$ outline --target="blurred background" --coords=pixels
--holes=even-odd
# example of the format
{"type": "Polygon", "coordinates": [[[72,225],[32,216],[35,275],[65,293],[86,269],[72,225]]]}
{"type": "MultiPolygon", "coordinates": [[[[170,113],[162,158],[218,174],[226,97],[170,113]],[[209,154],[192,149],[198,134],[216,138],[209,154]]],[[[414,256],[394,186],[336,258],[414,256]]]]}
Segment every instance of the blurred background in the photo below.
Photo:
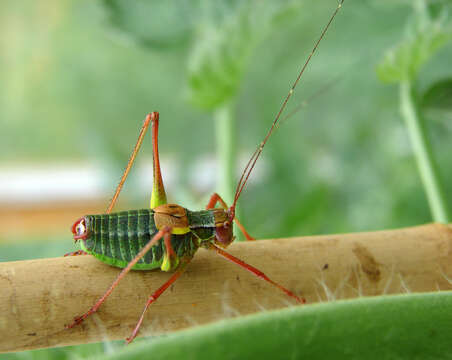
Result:
{"type": "MultiPolygon", "coordinates": [[[[28,1],[0,2],[0,50],[0,261],[52,256],[75,250],[68,227],[83,214],[104,212],[118,182],[137,137],[146,112],[160,111],[160,150],[168,199],[191,209],[203,209],[211,193],[217,191],[229,201],[244,165],[264,136],[312,46],[338,3],[334,0],[318,2],[298,1],[181,1],[174,4],[161,1],[28,1]]],[[[444,1],[346,1],[313,58],[285,113],[298,111],[282,123],[269,142],[239,202],[241,220],[256,238],[268,238],[388,229],[433,221],[404,122],[400,113],[399,82],[408,77],[416,91],[416,100],[425,121],[425,132],[442,179],[445,204],[451,205],[452,180],[451,155],[452,55],[450,5],[444,1]]],[[[152,143],[148,136],[118,203],[117,210],[148,207],[152,181],[152,143]]]]}
{"type": "MultiPolygon", "coordinates": [[[[75,250],[69,227],[75,219],[85,214],[104,212],[120,178],[147,112],[160,111],[160,151],[168,199],[191,209],[202,209],[215,190],[229,201],[244,165],[264,136],[318,36],[337,5],[337,0],[314,1],[191,1],[59,0],[33,1],[0,1],[0,262],[54,256],[75,250]]],[[[452,34],[450,1],[347,0],[327,33],[290,102],[285,114],[296,113],[283,122],[267,145],[239,202],[239,217],[257,239],[387,229],[432,222],[432,216],[401,109],[400,84],[410,85],[411,103],[417,112],[441,189],[441,206],[445,209],[452,206],[452,136],[452,34]]],[[[148,207],[152,183],[151,140],[147,137],[117,205],[117,210],[148,207]]],[[[20,354],[20,358],[70,358],[73,350],[57,350],[20,354]]],[[[113,351],[106,344],[79,348],[76,356],[85,357],[95,352],[113,351]]]]}

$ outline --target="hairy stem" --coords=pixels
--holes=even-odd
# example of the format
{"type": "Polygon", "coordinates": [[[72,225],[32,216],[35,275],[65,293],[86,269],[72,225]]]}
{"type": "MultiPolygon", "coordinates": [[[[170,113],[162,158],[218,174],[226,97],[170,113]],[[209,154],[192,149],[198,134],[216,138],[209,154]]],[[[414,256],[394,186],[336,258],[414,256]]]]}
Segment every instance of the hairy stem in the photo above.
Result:
{"type": "MultiPolygon", "coordinates": [[[[234,115],[235,104],[233,100],[216,109],[214,113],[216,131],[217,153],[219,166],[217,182],[217,191],[229,206],[232,204],[234,196],[234,192],[236,185],[235,170],[237,169],[236,132],[236,119],[234,115]]],[[[237,241],[243,241],[244,239],[240,232],[236,231],[235,233],[237,241]]],[[[236,217],[240,217],[239,206],[237,206],[235,211],[236,217]]]]}
{"type": "Polygon", "coordinates": [[[400,84],[400,98],[401,112],[407,127],[420,175],[426,194],[434,222],[448,223],[449,217],[438,170],[433,157],[431,146],[427,138],[425,128],[423,125],[421,115],[416,105],[416,96],[410,81],[405,81],[400,84]]]}
{"type": "MultiPolygon", "coordinates": [[[[311,303],[374,295],[421,292],[452,289],[452,263],[448,252],[452,243],[452,228],[441,224],[432,224],[396,230],[349,234],[342,234],[235,243],[231,244],[227,251],[242,258],[280,284],[287,287],[296,294],[304,297],[311,303]]],[[[74,317],[86,311],[118,275],[119,269],[104,264],[91,256],[75,256],[0,263],[0,353],[124,338],[129,335],[146,300],[146,295],[168,280],[170,274],[160,271],[131,271],[124,282],[116,288],[96,316],[86,321],[82,327],[70,330],[63,329],[74,317]]],[[[170,292],[162,296],[149,310],[148,316],[144,321],[141,335],[154,335],[228,318],[234,310],[242,315],[289,306],[300,309],[291,298],[275,290],[273,286],[236,265],[207,251],[198,251],[185,275],[180,277],[170,292]]],[[[310,346],[319,333],[315,322],[330,317],[321,310],[313,319],[314,336],[305,341],[307,332],[299,332],[296,342],[310,346]]],[[[447,319],[445,331],[449,336],[452,317],[448,305],[437,303],[435,308],[447,319]]],[[[367,319],[358,321],[353,329],[364,329],[366,334],[383,319],[380,313],[370,327],[367,319]]],[[[430,310],[422,306],[416,306],[412,316],[423,317],[428,324],[430,310]]],[[[422,339],[428,343],[436,340],[441,332],[438,327],[435,333],[430,329],[422,339]]],[[[386,326],[393,326],[396,319],[392,313],[386,326]]],[[[331,329],[326,328],[326,342],[331,341],[331,329]]],[[[217,356],[206,352],[206,358],[218,360],[217,356]]],[[[282,334],[289,330],[287,326],[276,329],[282,334]]],[[[370,339],[376,347],[381,346],[374,338],[370,339]]],[[[313,360],[310,349],[305,359],[313,360]]],[[[414,343],[403,341],[411,350],[414,343]]],[[[378,355],[364,358],[387,359],[378,355]]],[[[248,338],[243,339],[246,344],[255,343],[248,338]]],[[[231,345],[216,337],[218,341],[226,346],[231,345]]],[[[395,345],[400,345],[401,341],[398,336],[395,345]]],[[[349,331],[344,337],[350,339],[349,331]]],[[[344,344],[336,343],[339,349],[344,344]]],[[[338,358],[332,355],[324,358],[338,358]]]]}

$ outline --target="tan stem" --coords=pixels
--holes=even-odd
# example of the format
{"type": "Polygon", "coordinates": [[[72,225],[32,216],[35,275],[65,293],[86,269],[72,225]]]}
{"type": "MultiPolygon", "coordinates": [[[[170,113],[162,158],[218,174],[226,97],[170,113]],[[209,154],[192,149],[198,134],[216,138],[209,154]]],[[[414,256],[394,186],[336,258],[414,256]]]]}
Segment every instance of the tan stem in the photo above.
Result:
{"type": "MultiPolygon", "coordinates": [[[[452,228],[445,225],[432,224],[405,229],[352,234],[317,236],[239,243],[230,246],[229,252],[261,270],[272,279],[307,299],[308,303],[361,296],[452,289],[452,228]]],[[[119,285],[95,315],[87,319],[81,326],[69,330],[63,329],[74,317],[83,313],[103,294],[118,274],[119,270],[104,264],[90,256],[71,257],[0,263],[0,352],[16,351],[126,338],[134,327],[149,296],[172,275],[158,271],[133,271],[119,285]]],[[[291,299],[270,285],[237,266],[208,251],[200,250],[181,278],[148,310],[140,334],[152,335],[249,313],[295,305],[291,299]]]]}

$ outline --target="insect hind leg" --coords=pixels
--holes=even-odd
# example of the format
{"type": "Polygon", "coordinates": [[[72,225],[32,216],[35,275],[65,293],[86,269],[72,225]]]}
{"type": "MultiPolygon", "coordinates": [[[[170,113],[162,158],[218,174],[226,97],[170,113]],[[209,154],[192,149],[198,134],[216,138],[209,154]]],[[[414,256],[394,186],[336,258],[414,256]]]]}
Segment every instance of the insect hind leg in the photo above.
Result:
{"type": "Polygon", "coordinates": [[[148,300],[138,321],[130,337],[129,336],[126,340],[127,345],[134,340],[137,335],[143,321],[146,312],[149,306],[159,298],[168,288],[170,286],[181,276],[191,259],[185,260],[181,263],[176,271],[167,282],[166,282],[148,298],[148,300]]]}
{"type": "Polygon", "coordinates": [[[158,147],[158,137],[159,117],[157,112],[157,116],[154,117],[152,121],[152,131],[153,153],[153,187],[151,195],[150,208],[152,209],[160,205],[166,204],[167,202],[166,194],[161,173],[159,154],[158,147]]]}
{"type": "Polygon", "coordinates": [[[115,204],[124,184],[131,169],[137,155],[142,144],[143,140],[148,128],[151,123],[153,124],[157,121],[158,125],[159,112],[153,112],[148,114],[145,119],[139,134],[139,136],[133,150],[123,174],[119,183],[117,187],[114,195],[106,211],[107,214],[111,213],[112,210],[115,204]]]}

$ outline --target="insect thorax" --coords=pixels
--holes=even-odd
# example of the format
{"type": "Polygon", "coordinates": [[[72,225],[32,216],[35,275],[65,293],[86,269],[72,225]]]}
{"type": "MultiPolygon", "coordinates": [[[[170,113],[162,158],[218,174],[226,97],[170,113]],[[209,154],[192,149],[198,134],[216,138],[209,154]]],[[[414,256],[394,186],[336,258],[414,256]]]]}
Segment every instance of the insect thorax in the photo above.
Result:
{"type": "MultiPolygon", "coordinates": [[[[191,232],[200,240],[199,246],[204,247],[209,247],[210,243],[215,241],[218,229],[220,229],[228,220],[228,213],[223,209],[217,208],[213,209],[197,211],[191,211],[187,210],[187,216],[189,220],[189,224],[191,232]]],[[[230,228],[232,233],[232,223],[230,228]]]]}

